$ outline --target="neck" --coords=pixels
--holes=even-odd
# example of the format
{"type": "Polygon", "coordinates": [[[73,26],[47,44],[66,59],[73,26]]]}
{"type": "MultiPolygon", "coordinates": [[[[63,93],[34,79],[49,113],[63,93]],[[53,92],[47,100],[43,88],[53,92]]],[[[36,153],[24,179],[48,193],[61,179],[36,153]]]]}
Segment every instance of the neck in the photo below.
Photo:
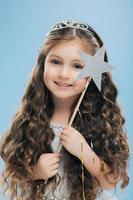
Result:
{"type": "Polygon", "coordinates": [[[67,125],[68,125],[69,118],[71,114],[71,107],[75,100],[74,98],[68,99],[70,100],[66,99],[59,99],[55,97],[53,98],[54,106],[54,113],[51,119],[51,121],[62,124],[67,125]]]}

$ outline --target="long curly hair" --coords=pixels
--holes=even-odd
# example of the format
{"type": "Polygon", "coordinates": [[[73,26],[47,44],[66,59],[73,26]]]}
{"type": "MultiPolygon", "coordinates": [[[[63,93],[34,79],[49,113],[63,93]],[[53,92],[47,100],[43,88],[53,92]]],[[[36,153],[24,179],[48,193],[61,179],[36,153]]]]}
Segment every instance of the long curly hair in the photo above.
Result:
{"type": "MultiPolygon", "coordinates": [[[[47,54],[51,48],[60,42],[78,39],[84,44],[85,48],[91,49],[93,55],[99,47],[100,47],[104,44],[98,34],[89,26],[89,30],[93,33],[92,35],[87,31],[76,28],[68,27],[57,30],[51,31],[45,39],[44,43],[40,50],[30,81],[23,97],[22,102],[17,112],[13,118],[12,124],[9,130],[7,130],[1,142],[0,150],[1,156],[5,163],[5,168],[3,174],[3,186],[5,186],[5,191],[8,190],[10,194],[10,199],[30,199],[35,200],[42,199],[44,194],[45,188],[44,180],[32,180],[33,172],[33,167],[37,162],[41,154],[46,153],[52,153],[51,144],[54,138],[54,133],[50,125],[50,120],[54,111],[54,105],[50,92],[43,81],[44,65],[47,54]]],[[[129,179],[127,172],[127,166],[129,155],[129,148],[126,135],[124,131],[124,125],[125,121],[122,115],[120,107],[117,102],[117,90],[109,73],[103,73],[101,85],[101,93],[97,88],[93,80],[91,80],[79,109],[81,114],[77,113],[72,126],[78,130],[85,138],[89,145],[93,144],[93,149],[100,158],[110,166],[111,173],[118,169],[122,189],[128,185],[129,179]]],[[[71,185],[72,191],[70,199],[82,200],[82,190],[81,161],[63,148],[63,152],[65,159],[65,169],[69,183],[71,185]]],[[[95,199],[99,183],[84,167],[85,177],[85,184],[84,182],[86,199],[91,200],[95,199]]],[[[55,181],[55,177],[51,177],[47,182],[55,181]]],[[[107,54],[105,52],[104,61],[108,62],[107,54]]],[[[77,99],[72,106],[72,112],[77,102],[77,99]]]]}

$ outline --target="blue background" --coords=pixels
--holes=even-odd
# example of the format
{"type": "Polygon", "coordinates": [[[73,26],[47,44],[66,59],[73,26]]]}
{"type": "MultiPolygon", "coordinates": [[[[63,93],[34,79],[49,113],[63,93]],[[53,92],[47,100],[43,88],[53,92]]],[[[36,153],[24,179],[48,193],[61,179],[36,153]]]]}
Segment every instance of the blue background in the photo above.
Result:
{"type": "MultiPolygon", "coordinates": [[[[109,56],[110,63],[117,69],[113,71],[113,78],[119,90],[119,95],[118,99],[122,108],[123,113],[126,118],[126,130],[128,134],[129,142],[132,150],[133,145],[132,124],[132,119],[133,107],[131,102],[133,97],[132,89],[133,85],[132,77],[133,73],[133,68],[132,70],[133,62],[132,58],[133,44],[132,36],[133,34],[133,26],[132,22],[133,14],[133,1],[129,0],[113,0],[109,1],[105,0],[72,0],[65,1],[59,0],[51,1],[53,0],[25,0],[21,1],[15,0],[0,0],[0,131],[1,135],[10,125],[14,114],[20,102],[29,78],[39,50],[42,44],[45,35],[51,27],[54,24],[59,21],[70,18],[88,23],[99,33],[106,45],[109,56]]],[[[120,199],[129,200],[133,199],[133,191],[131,187],[133,184],[133,171],[131,171],[133,164],[132,153],[131,156],[128,170],[130,177],[130,184],[124,192],[117,191],[120,199]]],[[[2,160],[0,160],[0,168],[2,172],[3,163],[2,160]]],[[[5,197],[0,196],[0,199],[10,199],[5,197]]]]}

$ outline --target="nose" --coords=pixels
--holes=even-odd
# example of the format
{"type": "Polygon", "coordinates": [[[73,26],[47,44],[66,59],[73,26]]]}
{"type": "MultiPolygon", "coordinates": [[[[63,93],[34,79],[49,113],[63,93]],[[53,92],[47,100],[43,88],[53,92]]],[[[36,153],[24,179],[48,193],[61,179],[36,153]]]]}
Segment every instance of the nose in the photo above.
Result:
{"type": "Polygon", "coordinates": [[[62,78],[70,78],[71,74],[71,73],[68,66],[61,66],[63,67],[59,70],[59,74],[58,75],[62,78]]]}

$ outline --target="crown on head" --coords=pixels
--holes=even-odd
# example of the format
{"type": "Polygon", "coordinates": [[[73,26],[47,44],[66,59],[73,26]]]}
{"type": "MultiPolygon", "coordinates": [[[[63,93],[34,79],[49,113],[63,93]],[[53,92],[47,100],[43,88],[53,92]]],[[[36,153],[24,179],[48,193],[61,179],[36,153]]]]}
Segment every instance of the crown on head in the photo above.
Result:
{"type": "Polygon", "coordinates": [[[79,29],[89,32],[89,34],[95,37],[94,34],[90,29],[89,25],[84,23],[80,23],[69,19],[68,20],[60,22],[60,23],[55,24],[52,28],[47,34],[48,35],[52,32],[58,30],[60,30],[66,28],[70,28],[79,29]]]}

